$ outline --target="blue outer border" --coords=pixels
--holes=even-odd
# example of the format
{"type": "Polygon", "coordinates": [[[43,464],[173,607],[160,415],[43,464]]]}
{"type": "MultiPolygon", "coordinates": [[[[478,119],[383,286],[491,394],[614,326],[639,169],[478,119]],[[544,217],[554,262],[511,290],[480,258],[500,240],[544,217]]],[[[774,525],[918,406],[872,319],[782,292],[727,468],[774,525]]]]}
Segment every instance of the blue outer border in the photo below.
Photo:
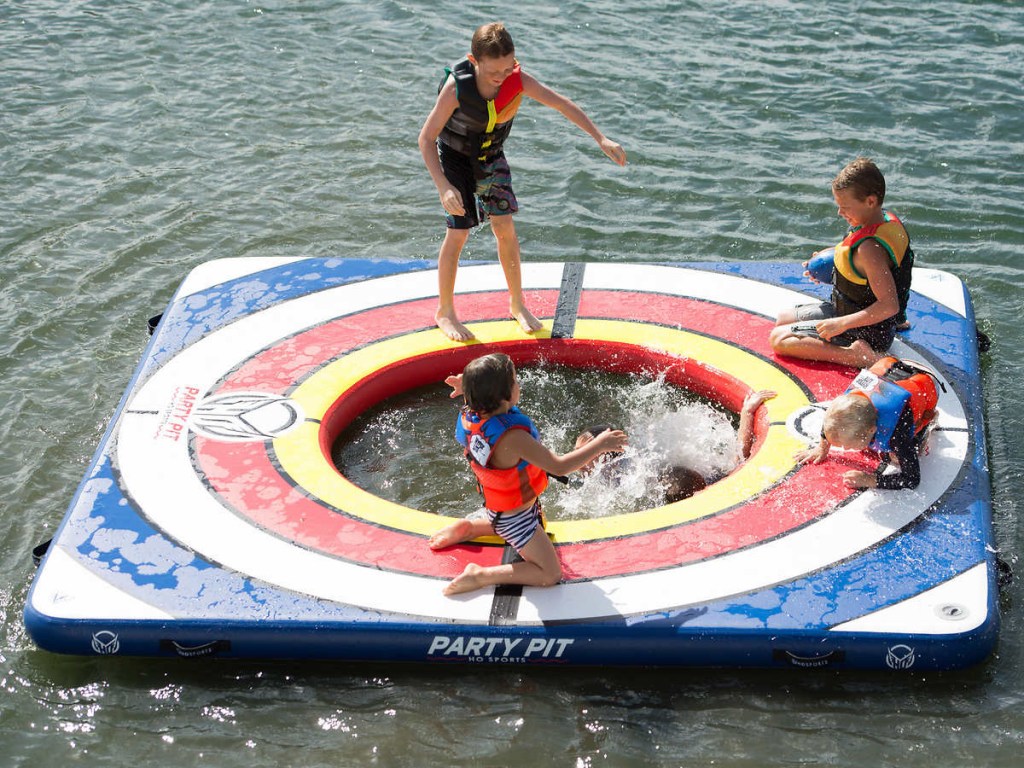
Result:
{"type": "MultiPolygon", "coordinates": [[[[43,648],[59,653],[93,654],[95,632],[116,632],[118,655],[209,655],[522,664],[851,667],[876,669],[894,665],[888,649],[901,644],[914,647],[914,669],[960,668],[981,662],[994,648],[999,625],[990,497],[973,308],[965,290],[966,320],[919,294],[913,294],[908,312],[914,326],[904,337],[915,347],[926,349],[962,397],[972,431],[973,458],[953,493],[911,526],[911,535],[898,535],[867,552],[812,575],[748,595],[668,612],[534,627],[459,625],[435,619],[416,620],[295,595],[223,569],[168,541],[166,568],[147,575],[126,565],[119,548],[97,544],[94,510],[100,509],[105,522],[142,540],[159,535],[121,496],[107,446],[131,391],[163,362],[202,337],[239,318],[300,295],[381,276],[433,268],[433,262],[303,258],[187,294],[176,293],[134,373],[53,542],[77,554],[114,582],[121,581],[159,608],[183,618],[168,622],[126,621],[118,623],[52,619],[26,605],[25,622],[31,636],[43,648]],[[989,573],[989,620],[971,632],[944,636],[830,633],[822,620],[832,627],[862,615],[865,593],[878,585],[864,580],[864,574],[882,570],[895,581],[911,584],[917,594],[984,561],[989,573]],[[211,578],[228,579],[237,620],[187,618],[204,613],[195,596],[176,594],[176,568],[202,569],[211,578]],[[941,563],[943,574],[926,572],[919,563],[941,563]]],[[[798,265],[753,263],[708,264],[671,262],[665,266],[731,273],[824,297],[824,286],[809,286],[798,265]]],[[[905,600],[907,593],[898,593],[889,602],[905,600]]]]}

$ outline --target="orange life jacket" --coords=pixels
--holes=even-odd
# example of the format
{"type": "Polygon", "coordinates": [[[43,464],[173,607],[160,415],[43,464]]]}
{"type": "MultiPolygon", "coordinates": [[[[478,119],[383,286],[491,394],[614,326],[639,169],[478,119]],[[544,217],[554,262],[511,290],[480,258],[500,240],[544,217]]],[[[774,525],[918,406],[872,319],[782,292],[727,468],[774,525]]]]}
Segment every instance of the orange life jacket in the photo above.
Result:
{"type": "Polygon", "coordinates": [[[915,436],[920,434],[935,417],[938,395],[935,378],[925,367],[887,355],[868,369],[862,370],[847,389],[847,393],[867,397],[878,411],[875,436],[870,447],[881,452],[888,451],[890,441],[903,410],[909,406],[913,415],[915,436]]]}
{"type": "Polygon", "coordinates": [[[512,511],[534,501],[547,486],[548,478],[545,471],[523,460],[513,467],[502,469],[489,466],[491,453],[498,442],[510,429],[521,429],[529,432],[536,440],[540,435],[530,419],[517,408],[513,407],[509,411],[482,419],[475,413],[467,409],[460,412],[456,425],[456,437],[463,446],[465,454],[476,477],[487,508],[495,512],[512,511]]]}

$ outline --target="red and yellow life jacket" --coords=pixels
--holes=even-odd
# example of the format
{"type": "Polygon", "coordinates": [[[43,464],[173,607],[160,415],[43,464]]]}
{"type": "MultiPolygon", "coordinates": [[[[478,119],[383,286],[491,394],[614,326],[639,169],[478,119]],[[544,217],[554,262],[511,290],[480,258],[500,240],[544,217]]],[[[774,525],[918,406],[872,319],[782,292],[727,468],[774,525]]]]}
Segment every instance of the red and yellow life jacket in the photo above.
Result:
{"type": "Polygon", "coordinates": [[[865,276],[858,271],[853,261],[855,251],[865,240],[872,239],[879,243],[890,257],[890,267],[896,287],[899,304],[899,318],[904,317],[909,297],[914,256],[907,231],[898,217],[891,212],[883,211],[884,221],[880,223],[851,229],[841,243],[835,246],[834,263],[835,267],[833,300],[839,315],[851,314],[869,306],[877,300],[865,276]]]}
{"type": "Polygon", "coordinates": [[[464,448],[465,454],[476,477],[487,508],[495,512],[503,512],[518,509],[531,502],[548,486],[547,472],[525,461],[521,461],[514,467],[502,469],[489,466],[492,452],[499,441],[509,430],[518,429],[528,431],[536,440],[540,435],[530,419],[517,408],[513,407],[508,412],[483,419],[473,412],[465,409],[460,413],[456,423],[456,438],[464,448]]]}
{"type": "Polygon", "coordinates": [[[457,152],[477,160],[482,161],[499,151],[511,130],[513,120],[522,100],[523,89],[520,66],[517,62],[512,72],[502,83],[493,101],[482,98],[477,86],[475,68],[468,59],[464,59],[446,69],[438,91],[451,75],[454,79],[459,105],[439,134],[439,141],[457,152]]]}
{"type": "Polygon", "coordinates": [[[915,363],[888,356],[881,359],[869,368],[861,371],[845,393],[867,397],[878,411],[875,436],[869,448],[882,452],[890,450],[890,441],[900,417],[907,406],[913,414],[915,435],[919,434],[935,419],[938,396],[935,377],[923,367],[915,363]]]}

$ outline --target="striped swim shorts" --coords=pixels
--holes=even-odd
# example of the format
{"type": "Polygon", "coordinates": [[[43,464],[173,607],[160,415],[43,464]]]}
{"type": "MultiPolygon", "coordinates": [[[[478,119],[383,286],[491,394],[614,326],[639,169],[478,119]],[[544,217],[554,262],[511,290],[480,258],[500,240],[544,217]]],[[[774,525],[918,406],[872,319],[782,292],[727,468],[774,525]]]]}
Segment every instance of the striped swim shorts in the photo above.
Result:
{"type": "Polygon", "coordinates": [[[539,498],[530,508],[514,514],[494,512],[490,510],[486,510],[489,519],[495,534],[501,537],[511,546],[519,552],[533,537],[538,528],[543,529],[545,524],[539,498]]]}

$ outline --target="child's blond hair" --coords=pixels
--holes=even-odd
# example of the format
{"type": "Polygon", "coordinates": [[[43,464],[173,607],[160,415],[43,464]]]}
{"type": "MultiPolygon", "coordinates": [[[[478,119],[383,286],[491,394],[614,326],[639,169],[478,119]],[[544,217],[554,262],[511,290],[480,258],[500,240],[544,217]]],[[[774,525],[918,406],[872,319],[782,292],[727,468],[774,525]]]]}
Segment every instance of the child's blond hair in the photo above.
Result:
{"type": "Polygon", "coordinates": [[[839,445],[850,443],[868,443],[876,431],[877,410],[868,398],[855,394],[846,394],[835,399],[825,413],[822,432],[835,438],[829,441],[839,445]]]}

